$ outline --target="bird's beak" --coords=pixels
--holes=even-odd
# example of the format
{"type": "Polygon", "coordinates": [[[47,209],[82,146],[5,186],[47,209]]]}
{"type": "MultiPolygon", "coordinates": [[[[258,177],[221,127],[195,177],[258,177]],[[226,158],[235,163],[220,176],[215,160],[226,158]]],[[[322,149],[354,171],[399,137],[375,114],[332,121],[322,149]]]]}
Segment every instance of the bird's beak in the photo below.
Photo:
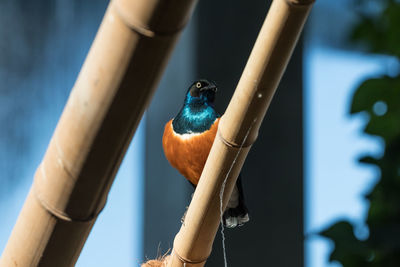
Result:
{"type": "Polygon", "coordinates": [[[200,91],[204,91],[211,90],[215,92],[217,92],[217,86],[213,85],[210,85],[206,87],[200,89],[200,91]]]}

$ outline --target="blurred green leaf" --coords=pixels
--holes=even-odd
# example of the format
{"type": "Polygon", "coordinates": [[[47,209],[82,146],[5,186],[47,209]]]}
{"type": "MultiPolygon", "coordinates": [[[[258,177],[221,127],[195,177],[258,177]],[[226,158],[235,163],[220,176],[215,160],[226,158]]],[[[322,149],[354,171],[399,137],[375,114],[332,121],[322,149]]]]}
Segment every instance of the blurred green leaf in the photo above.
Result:
{"type": "Polygon", "coordinates": [[[400,77],[392,78],[387,76],[383,76],[385,77],[371,79],[364,81],[354,93],[350,113],[352,114],[364,111],[366,111],[371,114],[373,111],[373,107],[376,102],[381,101],[385,102],[389,106],[393,107],[396,110],[389,110],[400,112],[399,104],[400,100],[400,77]]]}
{"type": "Polygon", "coordinates": [[[372,253],[364,242],[357,239],[354,234],[353,230],[353,226],[349,223],[345,221],[339,221],[319,234],[330,239],[335,243],[335,247],[330,257],[330,261],[336,261],[340,262],[345,266],[364,266],[368,263],[368,259],[372,258],[372,253]]]}
{"type": "MultiPolygon", "coordinates": [[[[367,12],[361,12],[360,14],[359,22],[353,29],[349,39],[355,42],[359,42],[367,46],[369,52],[376,53],[394,55],[392,56],[400,57],[400,46],[398,45],[400,41],[400,18],[400,1],[382,1],[380,3],[383,7],[383,11],[377,15],[372,15],[367,12]]],[[[359,1],[359,6],[365,9],[369,1],[365,0],[363,1],[359,1]]]]}
{"type": "Polygon", "coordinates": [[[376,158],[368,155],[369,156],[364,156],[359,159],[359,162],[362,163],[376,165],[378,165],[379,161],[380,160],[376,158]]]}
{"type": "Polygon", "coordinates": [[[390,142],[395,138],[400,135],[400,77],[393,78],[386,76],[385,77],[372,79],[367,80],[361,84],[354,94],[350,112],[352,114],[362,112],[366,112],[369,116],[369,120],[365,127],[364,132],[372,135],[381,136],[386,142],[390,142]]]}
{"type": "Polygon", "coordinates": [[[387,7],[382,18],[382,23],[385,27],[385,34],[387,38],[385,38],[386,41],[381,43],[386,44],[385,50],[390,54],[400,57],[400,26],[399,28],[400,22],[400,3],[396,2],[391,2],[387,7]]]}

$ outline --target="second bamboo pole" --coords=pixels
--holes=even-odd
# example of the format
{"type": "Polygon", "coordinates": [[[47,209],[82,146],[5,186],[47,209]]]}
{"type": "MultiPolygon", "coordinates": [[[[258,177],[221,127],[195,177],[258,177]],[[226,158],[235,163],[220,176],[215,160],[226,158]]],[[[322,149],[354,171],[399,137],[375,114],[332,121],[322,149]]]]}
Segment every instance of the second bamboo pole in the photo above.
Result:
{"type": "Polygon", "coordinates": [[[220,122],[218,132],[194,195],[181,228],[174,241],[174,247],[168,262],[168,267],[180,267],[203,266],[211,252],[212,246],[220,221],[220,195],[222,184],[226,183],[222,200],[222,210],[224,210],[231,194],[238,175],[252,144],[255,142],[261,124],[277,87],[286,67],[312,5],[313,0],[274,0],[261,30],[240,80],[230,103],[220,122]]]}

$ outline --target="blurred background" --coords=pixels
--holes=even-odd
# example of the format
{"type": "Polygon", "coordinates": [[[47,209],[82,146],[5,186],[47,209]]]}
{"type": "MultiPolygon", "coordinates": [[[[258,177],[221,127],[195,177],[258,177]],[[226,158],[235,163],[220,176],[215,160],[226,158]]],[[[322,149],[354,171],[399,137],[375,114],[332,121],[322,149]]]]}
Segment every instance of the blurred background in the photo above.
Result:
{"type": "MultiPolygon", "coordinates": [[[[252,221],[240,228],[225,230],[228,266],[260,266],[261,259],[266,263],[261,266],[366,266],[400,251],[400,241],[393,239],[388,246],[381,245],[384,238],[400,232],[398,216],[400,200],[390,197],[390,209],[382,209],[388,199],[384,197],[397,192],[400,174],[399,138],[400,130],[399,56],[400,52],[400,5],[398,0],[371,1],[353,0],[317,0],[265,120],[258,139],[251,151],[243,168],[243,184],[252,221]],[[392,225],[386,232],[384,225],[392,225]]],[[[159,87],[126,155],[111,191],[106,207],[98,219],[78,260],[77,266],[137,266],[143,261],[163,254],[172,246],[174,237],[180,227],[180,220],[190,200],[192,188],[166,160],[162,152],[161,141],[164,124],[178,112],[188,85],[195,79],[206,78],[216,81],[219,86],[217,109],[223,114],[236,85],[269,7],[270,1],[256,0],[249,2],[237,0],[223,1],[201,0],[192,19],[184,31],[165,72],[159,87]]],[[[50,0],[27,1],[19,0],[1,0],[0,5],[0,213],[0,252],[4,248],[64,105],[104,14],[108,1],[50,0]]],[[[221,238],[219,232],[207,266],[223,266],[221,238]]],[[[385,264],[372,266],[400,266],[396,257],[391,257],[385,264]]]]}

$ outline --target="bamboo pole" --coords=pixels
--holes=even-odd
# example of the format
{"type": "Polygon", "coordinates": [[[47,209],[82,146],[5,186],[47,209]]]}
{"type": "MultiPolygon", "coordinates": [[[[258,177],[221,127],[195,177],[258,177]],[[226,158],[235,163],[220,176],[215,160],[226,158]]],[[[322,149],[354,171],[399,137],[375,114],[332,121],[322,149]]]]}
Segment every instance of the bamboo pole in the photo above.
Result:
{"type": "Polygon", "coordinates": [[[257,136],[261,124],[276,89],[283,74],[312,5],[313,0],[274,0],[250,56],[238,85],[227,109],[220,122],[217,135],[194,195],[181,228],[174,241],[174,247],[168,262],[168,267],[176,267],[203,266],[211,252],[212,246],[220,221],[220,194],[222,185],[225,184],[223,196],[223,205],[222,210],[224,210],[229,199],[238,175],[248,153],[257,136]]]}
{"type": "Polygon", "coordinates": [[[105,204],[108,193],[122,158],[150,99],[176,40],[192,13],[196,0],[112,0],[108,7],[96,37],[71,93],[44,157],[36,172],[33,184],[0,261],[1,267],[18,266],[40,266],[61,267],[74,265],[95,221],[105,204]]]}

